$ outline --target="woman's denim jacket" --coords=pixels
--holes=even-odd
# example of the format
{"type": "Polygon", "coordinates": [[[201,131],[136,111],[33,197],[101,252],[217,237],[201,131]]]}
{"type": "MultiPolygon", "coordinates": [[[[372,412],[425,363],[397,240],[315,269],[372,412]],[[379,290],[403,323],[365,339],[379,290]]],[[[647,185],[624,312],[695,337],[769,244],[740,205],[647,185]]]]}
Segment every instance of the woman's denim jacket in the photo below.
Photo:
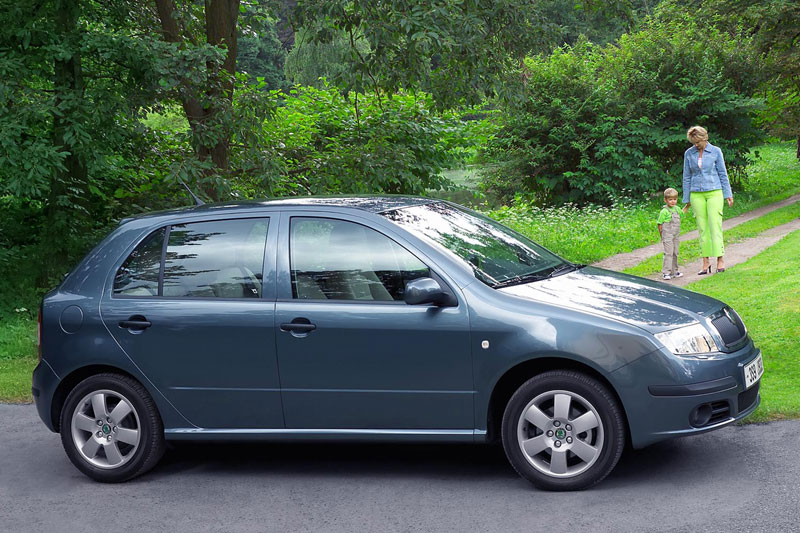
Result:
{"type": "Polygon", "coordinates": [[[698,165],[698,150],[694,145],[686,150],[684,156],[683,181],[683,203],[688,203],[690,199],[690,192],[701,192],[722,189],[724,198],[733,197],[722,153],[719,148],[707,143],[704,149],[702,170],[698,165]]]}

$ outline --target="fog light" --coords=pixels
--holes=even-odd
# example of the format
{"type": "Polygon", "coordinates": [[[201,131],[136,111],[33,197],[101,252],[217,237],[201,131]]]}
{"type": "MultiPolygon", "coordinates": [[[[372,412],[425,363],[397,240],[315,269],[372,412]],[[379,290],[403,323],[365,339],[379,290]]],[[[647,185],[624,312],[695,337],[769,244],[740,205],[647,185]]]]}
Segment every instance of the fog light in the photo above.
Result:
{"type": "Polygon", "coordinates": [[[711,404],[707,403],[698,406],[694,408],[689,417],[690,424],[695,427],[701,427],[707,425],[712,415],[712,409],[711,404]]]}

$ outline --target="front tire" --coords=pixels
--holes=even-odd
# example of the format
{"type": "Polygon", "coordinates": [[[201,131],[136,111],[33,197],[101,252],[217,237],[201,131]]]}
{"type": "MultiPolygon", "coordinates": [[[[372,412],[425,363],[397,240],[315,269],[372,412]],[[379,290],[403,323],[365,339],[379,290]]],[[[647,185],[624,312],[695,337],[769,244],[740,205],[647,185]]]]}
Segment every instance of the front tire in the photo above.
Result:
{"type": "Polygon", "coordinates": [[[148,471],[159,461],[165,449],[163,424],[151,396],[140,383],[128,377],[117,374],[107,373],[89,377],[78,384],[69,394],[62,409],[60,431],[62,443],[69,459],[79,470],[92,479],[102,482],[121,482],[131,479],[148,471]]]}
{"type": "Polygon", "coordinates": [[[585,489],[604,479],[614,468],[625,446],[625,424],[621,409],[614,395],[600,382],[582,373],[567,370],[546,372],[529,379],[513,394],[506,407],[502,423],[502,442],[509,461],[519,474],[541,489],[560,491],[585,489]]]}

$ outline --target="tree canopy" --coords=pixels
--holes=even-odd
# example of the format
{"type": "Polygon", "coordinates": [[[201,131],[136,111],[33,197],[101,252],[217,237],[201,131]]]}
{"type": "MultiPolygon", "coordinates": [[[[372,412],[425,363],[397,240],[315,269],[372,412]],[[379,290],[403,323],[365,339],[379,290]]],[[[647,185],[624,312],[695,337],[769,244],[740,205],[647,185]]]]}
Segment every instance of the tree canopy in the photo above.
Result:
{"type": "Polygon", "coordinates": [[[687,124],[704,121],[726,141],[732,163],[760,134],[759,125],[775,135],[800,137],[799,6],[791,0],[707,0],[701,5],[711,13],[702,29],[684,16],[688,6],[673,0],[566,1],[490,0],[203,0],[0,0],[0,263],[23,248],[37,258],[42,279],[60,272],[116,220],[133,212],[175,206],[186,198],[179,181],[186,182],[208,201],[256,196],[340,192],[426,192],[447,186],[441,170],[459,164],[479,151],[496,166],[486,184],[509,191],[536,190],[543,201],[584,200],[627,188],[637,190],[663,183],[687,124]]]}

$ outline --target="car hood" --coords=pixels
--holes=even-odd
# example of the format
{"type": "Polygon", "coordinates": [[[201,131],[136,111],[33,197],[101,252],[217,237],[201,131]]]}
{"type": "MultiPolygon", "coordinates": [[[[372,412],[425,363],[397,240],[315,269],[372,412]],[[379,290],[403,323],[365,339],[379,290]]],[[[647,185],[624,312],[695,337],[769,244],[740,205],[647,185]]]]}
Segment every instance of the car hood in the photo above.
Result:
{"type": "Polygon", "coordinates": [[[599,315],[625,322],[653,332],[663,331],[694,322],[724,306],[720,301],[703,295],[656,281],[593,267],[584,267],[575,271],[544,280],[498,289],[503,293],[599,315]]]}

